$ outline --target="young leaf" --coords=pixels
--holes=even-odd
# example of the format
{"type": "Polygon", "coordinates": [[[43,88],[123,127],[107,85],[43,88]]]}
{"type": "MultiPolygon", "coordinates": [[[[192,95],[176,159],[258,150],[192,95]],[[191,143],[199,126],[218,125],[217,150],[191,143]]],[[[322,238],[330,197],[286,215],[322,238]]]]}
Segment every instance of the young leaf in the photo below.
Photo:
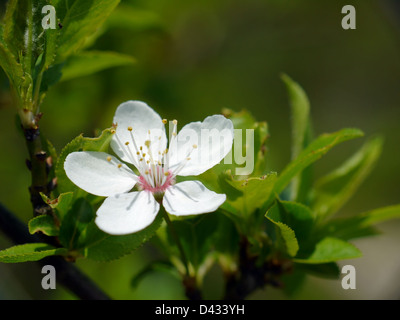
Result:
{"type": "Polygon", "coordinates": [[[267,216],[268,221],[273,224],[274,228],[267,224],[268,234],[271,238],[276,244],[279,250],[280,250],[292,257],[296,256],[299,249],[299,245],[295,234],[293,230],[287,225],[283,223],[278,221],[274,221],[274,220],[267,216]]]}
{"type": "MultiPolygon", "coordinates": [[[[302,150],[306,148],[311,141],[311,131],[310,108],[310,104],[307,96],[305,92],[298,83],[294,82],[290,77],[284,74],[281,78],[285,83],[288,91],[291,110],[292,143],[292,160],[296,159],[302,150]]],[[[304,202],[308,199],[308,194],[311,188],[311,168],[308,167],[299,174],[292,179],[290,199],[300,202],[304,202]]]]}
{"type": "MultiPolygon", "coordinates": [[[[307,146],[308,147],[303,150],[295,160],[288,164],[281,174],[278,177],[274,187],[274,192],[279,195],[297,174],[319,159],[335,146],[340,143],[356,138],[360,137],[363,135],[362,131],[355,129],[343,129],[334,133],[321,135],[307,146]]],[[[263,206],[264,213],[270,207],[274,200],[274,194],[271,194],[269,199],[263,206]]]]}
{"type": "Polygon", "coordinates": [[[130,56],[114,52],[98,51],[85,51],[72,56],[68,59],[63,67],[61,81],[68,80],[78,77],[88,75],[108,68],[133,64],[137,61],[130,56]]]}
{"type": "Polygon", "coordinates": [[[68,251],[64,248],[56,248],[52,246],[45,243],[28,243],[30,244],[17,245],[4,250],[0,251],[0,262],[9,263],[14,263],[32,261],[37,261],[42,259],[48,256],[57,255],[65,255],[68,251]]]}
{"type": "Polygon", "coordinates": [[[316,244],[313,252],[308,256],[304,258],[295,258],[293,261],[299,263],[316,264],[335,262],[340,260],[356,258],[361,256],[363,254],[355,246],[347,242],[337,238],[330,237],[326,237],[321,240],[316,244]]]}
{"type": "Polygon", "coordinates": [[[291,108],[292,132],[292,159],[296,159],[304,147],[304,143],[306,139],[306,135],[309,122],[310,104],[308,98],[306,94],[299,84],[295,82],[288,76],[284,74],[281,78],[285,82],[289,95],[290,104],[291,108]]]}
{"type": "Polygon", "coordinates": [[[33,234],[37,232],[41,232],[46,235],[49,236],[58,236],[59,234],[59,229],[55,223],[54,218],[50,215],[40,215],[36,217],[35,217],[29,221],[28,225],[30,234],[33,234]]]}
{"type": "Polygon", "coordinates": [[[313,228],[315,215],[313,213],[308,207],[299,203],[287,201],[282,201],[277,199],[275,204],[270,208],[266,214],[266,217],[272,219],[272,220],[281,222],[287,225],[292,229],[293,229],[300,244],[303,242],[307,241],[313,228]]]}
{"type": "Polygon", "coordinates": [[[364,144],[362,148],[340,167],[334,171],[317,181],[315,185],[315,195],[313,205],[313,209],[319,217],[327,217],[338,211],[353,195],[359,186],[370,172],[381,154],[382,146],[382,140],[380,137],[371,139],[364,144]]]}

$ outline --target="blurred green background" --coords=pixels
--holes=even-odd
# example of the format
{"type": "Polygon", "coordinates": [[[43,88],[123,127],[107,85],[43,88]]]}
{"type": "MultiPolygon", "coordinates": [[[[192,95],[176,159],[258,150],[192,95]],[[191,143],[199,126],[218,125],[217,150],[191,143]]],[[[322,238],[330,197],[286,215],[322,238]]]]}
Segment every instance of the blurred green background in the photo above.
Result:
{"type": "MultiPolygon", "coordinates": [[[[179,120],[181,125],[220,112],[222,108],[247,109],[260,121],[268,121],[271,136],[268,146],[270,170],[280,172],[290,159],[290,115],[286,90],[279,77],[283,71],[300,83],[310,97],[315,133],[332,132],[345,127],[358,127],[368,135],[381,134],[385,137],[384,151],[376,168],[351,201],[341,210],[341,214],[352,214],[383,206],[399,203],[400,177],[399,127],[400,111],[400,9],[396,1],[370,0],[349,1],[285,0],[207,0],[199,1],[177,0],[122,0],[120,5],[110,18],[102,35],[92,49],[110,50],[135,56],[137,63],[131,66],[113,68],[93,75],[59,83],[50,90],[41,110],[44,115],[41,121],[42,133],[52,141],[58,151],[77,135],[94,136],[95,130],[109,127],[116,107],[122,102],[132,99],[144,100],[165,118],[179,120]],[[357,29],[344,31],[341,26],[342,7],[347,4],[355,5],[357,15],[357,29]]],[[[383,234],[373,238],[353,241],[365,254],[362,258],[340,263],[355,265],[357,272],[357,289],[344,291],[338,281],[309,277],[304,287],[295,298],[310,299],[400,299],[400,222],[391,222],[380,225],[383,234]]],[[[85,261],[77,262],[104,290],[116,299],[183,299],[184,293],[179,281],[169,275],[157,273],[147,276],[137,288],[132,288],[130,282],[135,273],[159,255],[149,244],[116,262],[104,263],[85,261]]],[[[27,223],[31,216],[28,188],[31,178],[24,164],[27,153],[24,143],[15,126],[15,109],[12,105],[5,76],[1,73],[0,110],[0,180],[0,201],[27,223]]],[[[54,291],[42,291],[40,269],[33,262],[16,265],[0,264],[0,299],[53,299],[74,298],[60,286],[54,291]]],[[[364,142],[357,140],[338,146],[316,164],[316,175],[322,174],[337,166],[364,142]]],[[[214,268],[206,280],[206,298],[218,298],[221,288],[213,285],[219,277],[219,270],[214,268]]],[[[255,299],[284,299],[282,293],[269,287],[248,298],[255,299]]],[[[12,244],[0,233],[0,249],[12,244]]]]}

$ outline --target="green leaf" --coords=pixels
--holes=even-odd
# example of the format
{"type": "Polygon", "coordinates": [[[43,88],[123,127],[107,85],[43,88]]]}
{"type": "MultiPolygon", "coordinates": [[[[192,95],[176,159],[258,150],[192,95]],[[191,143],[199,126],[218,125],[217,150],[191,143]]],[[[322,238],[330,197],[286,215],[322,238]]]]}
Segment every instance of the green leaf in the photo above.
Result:
{"type": "Polygon", "coordinates": [[[40,215],[30,220],[28,224],[29,230],[30,233],[33,234],[38,232],[42,232],[44,234],[48,236],[58,236],[59,234],[59,229],[56,224],[53,217],[50,215],[40,215]]]}
{"type": "MultiPolygon", "coordinates": [[[[296,175],[297,175],[311,164],[318,160],[337,144],[356,138],[360,137],[363,135],[362,131],[355,129],[343,129],[337,132],[329,134],[322,134],[307,146],[299,155],[295,160],[288,164],[281,174],[279,175],[274,187],[274,192],[279,195],[296,175]]],[[[274,194],[271,194],[270,198],[263,206],[264,213],[270,207],[274,200],[274,194]]]]}
{"type": "Polygon", "coordinates": [[[296,256],[299,249],[299,245],[296,236],[294,232],[290,227],[283,223],[278,221],[274,221],[274,220],[267,216],[267,220],[273,224],[275,228],[271,228],[271,227],[267,225],[268,234],[271,238],[277,247],[279,251],[282,251],[292,257],[296,256]]]}
{"type": "Polygon", "coordinates": [[[96,72],[109,68],[119,66],[130,65],[135,63],[136,61],[133,57],[126,55],[114,52],[98,51],[85,51],[72,56],[67,60],[63,68],[61,81],[68,80],[78,77],[83,76],[89,75],[96,72]]]}
{"type": "Polygon", "coordinates": [[[63,248],[56,248],[52,246],[45,243],[29,243],[31,244],[26,244],[14,246],[4,250],[0,251],[0,262],[9,263],[14,263],[32,261],[37,261],[42,259],[48,256],[59,255],[65,255],[67,252],[67,250],[63,248]]]}
{"type": "Polygon", "coordinates": [[[23,76],[23,70],[21,65],[17,62],[16,58],[6,46],[4,42],[0,39],[0,65],[2,69],[3,69],[10,81],[14,86],[20,82],[23,76]]]}
{"type": "Polygon", "coordinates": [[[78,198],[74,203],[71,208],[65,216],[62,221],[59,238],[60,241],[63,246],[69,249],[76,249],[78,246],[78,239],[89,224],[89,223],[93,221],[95,214],[91,204],[83,198],[78,198]]]}
{"type": "Polygon", "coordinates": [[[147,228],[132,234],[120,236],[116,236],[107,234],[98,229],[93,220],[81,235],[79,241],[79,249],[83,256],[96,261],[109,261],[114,260],[131,253],[140,246],[149,240],[155,233],[160,226],[162,221],[161,213],[160,215],[159,213],[154,222],[147,228]]]}
{"type": "Polygon", "coordinates": [[[85,46],[87,40],[105,21],[118,4],[120,0],[89,0],[85,1],[71,0],[61,0],[57,2],[56,8],[57,16],[60,19],[62,27],[59,39],[59,45],[57,51],[57,63],[64,61],[71,55],[76,53],[85,46]]]}
{"type": "Polygon", "coordinates": [[[295,82],[288,76],[284,74],[285,75],[280,76],[285,83],[288,91],[291,109],[292,131],[292,159],[296,159],[304,147],[304,143],[306,139],[306,135],[309,124],[310,103],[306,94],[299,84],[295,82]]]}
{"type": "MultiPolygon", "coordinates": [[[[220,220],[218,214],[214,213],[206,214],[183,220],[176,220],[172,221],[175,230],[181,242],[184,251],[188,260],[197,271],[209,254],[213,252],[214,245],[214,236],[219,226],[220,220]]],[[[170,233],[169,227],[167,230],[168,236],[168,243],[167,245],[175,247],[176,244],[174,239],[170,233]]],[[[180,257],[179,251],[175,251],[175,254],[180,257]]]]}
{"type": "MultiPolygon", "coordinates": [[[[281,78],[285,83],[288,91],[291,110],[292,143],[292,160],[296,159],[299,155],[308,145],[311,141],[312,137],[311,131],[310,108],[310,104],[306,94],[299,84],[295,82],[288,76],[284,74],[281,78]]],[[[292,179],[290,199],[302,202],[306,201],[311,188],[311,169],[309,166],[299,174],[292,179]]]]}
{"type": "Polygon", "coordinates": [[[281,222],[287,225],[292,229],[293,229],[300,244],[308,240],[314,224],[315,215],[313,213],[309,208],[302,204],[294,202],[288,201],[282,201],[277,199],[275,204],[270,208],[266,214],[266,218],[271,218],[272,220],[281,222]]]}
{"type": "Polygon", "coordinates": [[[363,254],[354,245],[340,239],[331,237],[326,237],[319,241],[315,246],[314,250],[308,257],[302,258],[298,258],[294,259],[294,262],[300,263],[315,264],[328,263],[346,259],[351,259],[356,258],[361,256],[363,254]]]}
{"type": "Polygon", "coordinates": [[[54,211],[57,215],[58,219],[63,220],[64,216],[66,215],[72,204],[72,202],[74,194],[73,192],[66,192],[68,193],[63,193],[59,195],[56,199],[52,200],[42,193],[41,194],[43,201],[45,201],[54,211]]]}
{"type": "Polygon", "coordinates": [[[315,185],[315,194],[313,204],[313,209],[319,217],[327,217],[337,212],[353,195],[371,171],[381,154],[383,140],[379,137],[368,140],[359,151],[358,151],[347,161],[337,169],[317,181],[315,185]]]}
{"type": "Polygon", "coordinates": [[[65,160],[69,153],[77,151],[96,151],[103,152],[107,151],[113,134],[111,129],[105,129],[98,138],[87,138],[80,135],[67,144],[61,152],[56,166],[55,172],[58,179],[58,186],[57,188],[60,193],[66,193],[72,191],[77,191],[75,195],[76,198],[83,195],[82,191],[71,182],[66,175],[64,168],[64,164],[65,160]]]}
{"type": "Polygon", "coordinates": [[[378,232],[373,226],[376,224],[390,220],[400,218],[400,205],[395,205],[372,210],[351,217],[337,218],[326,222],[326,224],[319,230],[319,234],[331,236],[345,240],[353,239],[377,234],[378,232]]]}
{"type": "Polygon", "coordinates": [[[225,175],[225,181],[229,186],[234,188],[233,192],[231,188],[224,188],[223,190],[227,195],[227,202],[239,212],[239,215],[247,216],[251,214],[267,200],[268,200],[272,191],[277,177],[276,173],[271,173],[261,177],[253,177],[243,180],[235,180],[231,177],[225,175]]]}

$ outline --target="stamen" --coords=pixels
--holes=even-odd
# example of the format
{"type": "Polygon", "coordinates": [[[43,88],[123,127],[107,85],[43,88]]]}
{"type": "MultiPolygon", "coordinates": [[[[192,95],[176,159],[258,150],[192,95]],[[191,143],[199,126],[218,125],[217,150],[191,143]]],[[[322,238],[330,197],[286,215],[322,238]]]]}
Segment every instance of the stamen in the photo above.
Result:
{"type": "Polygon", "coordinates": [[[112,158],[113,157],[109,156],[106,158],[108,162],[111,162],[112,158]]]}
{"type": "Polygon", "coordinates": [[[132,131],[133,130],[131,126],[130,125],[127,129],[128,131],[132,131]]]}
{"type": "Polygon", "coordinates": [[[122,164],[118,164],[118,168],[121,168],[122,166],[122,164]]]}

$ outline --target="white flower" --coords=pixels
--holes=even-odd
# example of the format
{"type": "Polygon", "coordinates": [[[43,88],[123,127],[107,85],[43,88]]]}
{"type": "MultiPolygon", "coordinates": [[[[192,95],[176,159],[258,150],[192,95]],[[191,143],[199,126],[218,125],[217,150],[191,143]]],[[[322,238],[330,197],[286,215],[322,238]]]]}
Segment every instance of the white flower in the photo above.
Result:
{"type": "Polygon", "coordinates": [[[112,235],[122,235],[136,232],[145,228],[153,222],[162,204],[168,213],[177,216],[193,215],[215,211],[226,199],[226,195],[213,192],[208,189],[199,181],[187,181],[175,183],[176,175],[185,176],[198,175],[219,163],[232,148],[233,136],[233,123],[221,115],[208,116],[203,122],[194,122],[184,126],[177,135],[177,120],[172,121],[170,125],[171,136],[168,147],[165,126],[167,120],[162,120],[158,114],[145,103],[138,101],[127,101],[117,108],[113,121],[117,126],[110,146],[121,160],[134,166],[138,172],[139,176],[125,164],[115,157],[103,152],[82,151],[69,154],[65,160],[64,167],[67,175],[74,184],[91,194],[107,197],[98,210],[95,222],[100,229],[112,235]],[[139,191],[132,191],[135,185],[139,191]]]}

